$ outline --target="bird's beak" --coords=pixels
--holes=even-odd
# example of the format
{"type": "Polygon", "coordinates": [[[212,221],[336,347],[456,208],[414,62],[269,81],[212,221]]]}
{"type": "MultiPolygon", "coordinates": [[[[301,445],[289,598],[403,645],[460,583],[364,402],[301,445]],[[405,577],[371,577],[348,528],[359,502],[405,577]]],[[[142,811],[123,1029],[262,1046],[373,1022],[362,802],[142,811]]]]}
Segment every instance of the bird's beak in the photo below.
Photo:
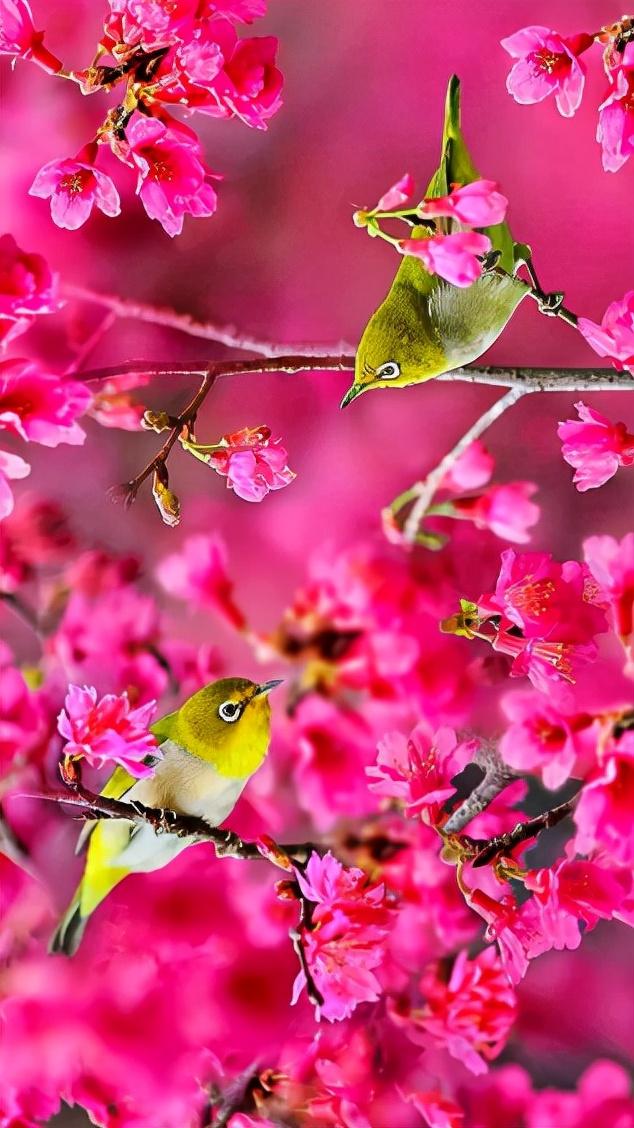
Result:
{"type": "Polygon", "coordinates": [[[342,409],[349,405],[351,402],[367,389],[368,385],[358,383],[354,383],[349,389],[343,398],[340,404],[340,408],[342,409]]]}
{"type": "Polygon", "coordinates": [[[256,697],[262,695],[267,695],[276,687],[282,684],[283,679],[278,679],[274,680],[271,680],[258,686],[253,696],[256,697]]]}

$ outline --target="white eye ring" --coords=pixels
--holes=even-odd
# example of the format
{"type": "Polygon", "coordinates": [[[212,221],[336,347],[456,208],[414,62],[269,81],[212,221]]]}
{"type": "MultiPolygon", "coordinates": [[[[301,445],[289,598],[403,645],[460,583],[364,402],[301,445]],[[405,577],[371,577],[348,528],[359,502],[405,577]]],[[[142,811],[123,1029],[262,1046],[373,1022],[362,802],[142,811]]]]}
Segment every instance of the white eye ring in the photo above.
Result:
{"type": "Polygon", "coordinates": [[[218,707],[218,715],[225,723],[233,723],[238,720],[242,712],[242,707],[237,703],[230,701],[225,701],[218,707]]]}
{"type": "Polygon", "coordinates": [[[377,377],[384,379],[394,379],[400,377],[400,367],[398,363],[394,361],[388,361],[377,368],[376,373],[377,377]]]}

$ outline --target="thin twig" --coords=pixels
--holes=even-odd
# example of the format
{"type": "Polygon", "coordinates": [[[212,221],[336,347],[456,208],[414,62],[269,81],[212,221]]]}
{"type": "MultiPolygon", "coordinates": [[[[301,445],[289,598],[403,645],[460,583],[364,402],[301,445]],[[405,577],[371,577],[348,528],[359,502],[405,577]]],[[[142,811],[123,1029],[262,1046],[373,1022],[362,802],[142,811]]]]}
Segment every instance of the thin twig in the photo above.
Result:
{"type": "Polygon", "coordinates": [[[44,631],[35,611],[28,606],[21,598],[14,593],[10,592],[0,592],[0,601],[6,605],[25,625],[29,627],[38,638],[42,638],[44,631]]]}
{"type": "MultiPolygon", "coordinates": [[[[198,320],[188,314],[181,314],[168,307],[157,307],[144,303],[98,292],[82,286],[66,285],[62,291],[68,297],[95,303],[109,310],[116,317],[140,321],[172,329],[197,338],[214,341],[227,347],[257,353],[265,357],[273,357],[286,354],[289,350],[289,343],[277,343],[243,333],[234,326],[198,320]]],[[[306,344],[294,344],[292,349],[307,356],[321,354],[323,347],[306,344]]],[[[335,347],[354,356],[354,347],[342,341],[335,347]]]]}
{"type": "Polygon", "coordinates": [[[420,524],[436,492],[445,476],[465,450],[509,408],[528,392],[527,388],[517,387],[510,390],[481,415],[427,477],[412,487],[411,492],[416,499],[408,515],[403,528],[403,538],[406,543],[414,544],[420,524]]]}
{"type": "Polygon", "coordinates": [[[509,855],[512,849],[522,843],[538,836],[543,830],[554,827],[570,814],[574,809],[580,793],[576,793],[572,798],[549,810],[523,823],[518,823],[511,831],[488,840],[476,840],[465,837],[465,841],[474,851],[475,855],[472,859],[473,867],[483,867],[498,857],[509,855]]]}

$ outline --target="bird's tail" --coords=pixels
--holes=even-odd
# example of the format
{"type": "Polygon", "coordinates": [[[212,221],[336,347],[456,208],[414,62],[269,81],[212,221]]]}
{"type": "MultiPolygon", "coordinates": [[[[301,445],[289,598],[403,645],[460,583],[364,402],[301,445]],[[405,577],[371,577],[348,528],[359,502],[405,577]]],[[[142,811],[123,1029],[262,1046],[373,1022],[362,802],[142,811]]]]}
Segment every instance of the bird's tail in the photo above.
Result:
{"type": "Polygon", "coordinates": [[[58,926],[49,944],[49,953],[54,954],[63,954],[69,956],[74,955],[80,945],[89,917],[82,916],[80,902],[81,890],[80,886],[58,926]]]}

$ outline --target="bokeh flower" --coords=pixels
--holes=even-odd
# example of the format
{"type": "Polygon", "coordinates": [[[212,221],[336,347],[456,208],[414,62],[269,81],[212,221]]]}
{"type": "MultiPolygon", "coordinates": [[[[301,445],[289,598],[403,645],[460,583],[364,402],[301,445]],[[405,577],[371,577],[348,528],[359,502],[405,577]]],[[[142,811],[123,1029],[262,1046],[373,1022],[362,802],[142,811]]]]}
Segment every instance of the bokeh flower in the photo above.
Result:
{"type": "Polygon", "coordinates": [[[19,456],[8,451],[0,450],[0,520],[2,520],[12,512],[14,507],[14,498],[9,481],[23,479],[29,475],[31,468],[29,464],[19,456]]]}
{"type": "Polygon", "coordinates": [[[85,433],[76,421],[88,410],[93,396],[86,386],[77,381],[41,371],[35,362],[17,359],[0,362],[0,430],[5,429],[27,441],[32,441],[52,448],[60,444],[81,445],[85,439],[85,433]]]}
{"type": "Polygon", "coordinates": [[[516,543],[527,543],[530,539],[530,528],[538,522],[540,515],[539,506],[530,499],[538,488],[533,482],[519,481],[498,485],[493,485],[477,496],[452,499],[451,503],[452,515],[464,519],[472,521],[477,529],[490,529],[497,537],[516,543]]]}

